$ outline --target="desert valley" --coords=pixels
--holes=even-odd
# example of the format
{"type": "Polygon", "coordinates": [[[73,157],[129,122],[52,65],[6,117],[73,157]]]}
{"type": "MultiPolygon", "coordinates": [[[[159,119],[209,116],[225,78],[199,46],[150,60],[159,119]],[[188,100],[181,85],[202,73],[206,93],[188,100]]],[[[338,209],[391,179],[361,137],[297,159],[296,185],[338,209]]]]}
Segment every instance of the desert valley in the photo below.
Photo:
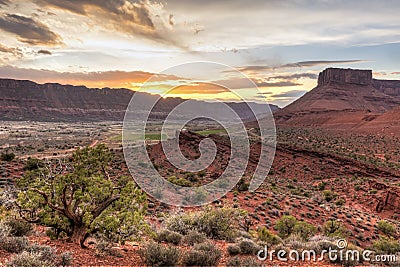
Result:
{"type": "MultiPolygon", "coordinates": [[[[330,248],[338,249],[337,240],[347,240],[347,246],[338,250],[371,250],[375,254],[400,255],[400,81],[373,79],[371,70],[328,68],[320,72],[316,87],[285,108],[269,105],[275,118],[277,139],[275,156],[270,172],[265,174],[265,180],[256,191],[250,192],[248,188],[260,156],[259,127],[246,103],[228,103],[245,123],[251,146],[250,156],[244,175],[233,189],[220,199],[202,207],[178,207],[160,202],[136,188],[125,197],[123,189],[134,185],[124,158],[121,130],[124,114],[133,92],[126,89],[95,89],[57,84],[39,84],[29,81],[0,79],[0,146],[1,220],[0,263],[15,266],[97,265],[102,266],[166,266],[175,265],[206,266],[272,266],[330,266],[381,265],[381,262],[364,262],[360,259],[309,261],[301,262],[259,261],[256,254],[266,246],[277,251],[294,249],[319,251],[330,248]],[[40,265],[18,265],[18,261],[29,261],[40,265]],[[132,209],[124,210],[127,203],[132,203],[132,209]],[[100,213],[96,212],[102,205],[106,205],[100,213]],[[79,225],[81,233],[75,231],[79,225]]],[[[160,126],[170,111],[186,99],[166,98],[159,101],[155,107],[144,140],[130,140],[134,143],[146,141],[148,155],[157,171],[169,182],[185,187],[196,187],[211,182],[220,176],[229,162],[231,149],[228,136],[223,128],[207,121],[199,121],[190,125],[177,136],[182,153],[187,159],[194,160],[200,156],[199,146],[204,138],[212,139],[217,149],[215,160],[205,169],[195,173],[181,171],[169,162],[162,148],[160,126]]],[[[213,102],[203,102],[212,109],[213,102]]],[[[384,263],[395,266],[399,262],[384,263]]],[[[257,111],[257,103],[250,103],[254,107],[257,111]]]]}

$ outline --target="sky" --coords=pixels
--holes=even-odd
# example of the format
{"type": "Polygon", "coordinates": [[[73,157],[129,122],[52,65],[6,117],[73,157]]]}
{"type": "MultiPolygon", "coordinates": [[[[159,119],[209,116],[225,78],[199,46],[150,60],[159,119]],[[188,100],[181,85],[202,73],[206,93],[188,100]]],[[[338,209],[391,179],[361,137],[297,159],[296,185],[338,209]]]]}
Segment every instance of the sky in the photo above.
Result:
{"type": "Polygon", "coordinates": [[[0,77],[32,80],[40,83],[53,82],[94,87],[127,88],[162,94],[172,85],[178,86],[167,96],[177,96],[182,98],[235,100],[234,96],[217,86],[196,82],[187,87],[188,82],[198,81],[197,73],[168,73],[169,69],[177,65],[192,62],[214,62],[226,65],[240,72],[221,71],[206,81],[211,82],[219,81],[231,90],[246,94],[249,99],[285,106],[315,87],[319,72],[328,67],[372,69],[375,79],[400,79],[400,19],[398,15],[400,8],[400,1],[390,0],[247,0],[167,0],[163,1],[141,0],[0,0],[0,77]],[[242,75],[242,73],[258,86],[259,91],[250,90],[242,75]]]}

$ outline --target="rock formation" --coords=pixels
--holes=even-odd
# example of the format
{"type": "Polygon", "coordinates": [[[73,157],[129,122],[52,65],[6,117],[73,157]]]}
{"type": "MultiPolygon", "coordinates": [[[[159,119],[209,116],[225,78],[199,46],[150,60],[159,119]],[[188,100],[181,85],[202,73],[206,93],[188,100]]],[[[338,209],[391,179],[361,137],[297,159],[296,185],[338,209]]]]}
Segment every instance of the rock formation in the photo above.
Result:
{"type": "Polygon", "coordinates": [[[349,69],[331,68],[327,68],[319,74],[318,81],[318,86],[321,86],[333,84],[339,84],[343,85],[347,84],[364,85],[372,85],[372,70],[363,70],[349,69]]]}
{"type": "MultiPolygon", "coordinates": [[[[123,120],[125,112],[131,98],[135,92],[128,89],[112,89],[108,88],[98,89],[92,89],[82,86],[63,85],[54,83],[38,84],[30,81],[26,81],[7,79],[0,79],[0,120],[28,120],[51,121],[101,121],[106,120],[115,121],[119,121],[123,120]]],[[[163,118],[176,106],[186,100],[179,98],[166,98],[160,100],[154,108],[152,114],[153,118],[163,118]]],[[[246,103],[228,103],[237,113],[242,119],[250,119],[254,116],[246,103]]],[[[145,95],[144,99],[151,101],[158,97],[150,94],[140,93],[145,95]]],[[[263,106],[255,103],[251,103],[251,108],[256,109],[265,110],[263,106]]],[[[271,105],[271,109],[276,109],[279,107],[271,105]]],[[[203,104],[212,106],[212,103],[207,102],[203,104]]]]}

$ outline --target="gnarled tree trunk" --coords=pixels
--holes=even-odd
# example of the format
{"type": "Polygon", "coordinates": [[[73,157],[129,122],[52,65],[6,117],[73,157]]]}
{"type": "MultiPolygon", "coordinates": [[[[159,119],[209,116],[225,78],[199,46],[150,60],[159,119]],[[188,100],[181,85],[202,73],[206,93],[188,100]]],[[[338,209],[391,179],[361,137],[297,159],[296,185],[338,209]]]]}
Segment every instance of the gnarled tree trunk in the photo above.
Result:
{"type": "Polygon", "coordinates": [[[71,242],[78,244],[82,247],[84,248],[86,247],[84,244],[84,243],[88,236],[87,228],[83,225],[75,225],[73,229],[73,230],[71,238],[70,236],[71,242]]]}

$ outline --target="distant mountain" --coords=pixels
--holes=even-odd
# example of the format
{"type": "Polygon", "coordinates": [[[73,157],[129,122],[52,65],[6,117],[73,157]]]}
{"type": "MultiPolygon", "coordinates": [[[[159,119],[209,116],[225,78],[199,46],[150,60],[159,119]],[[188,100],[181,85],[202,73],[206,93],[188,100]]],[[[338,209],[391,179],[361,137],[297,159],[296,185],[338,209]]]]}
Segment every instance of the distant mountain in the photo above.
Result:
{"type": "Polygon", "coordinates": [[[349,69],[329,68],[319,73],[318,84],[316,87],[299,99],[281,110],[277,111],[274,115],[278,124],[287,125],[308,127],[343,128],[351,128],[372,120],[381,114],[400,105],[400,81],[389,81],[372,79],[372,70],[361,70],[349,69]]]}
{"type": "MultiPolygon", "coordinates": [[[[89,88],[82,86],[63,85],[55,83],[38,84],[34,82],[25,80],[0,79],[0,120],[27,120],[50,121],[103,121],[107,120],[118,121],[122,121],[127,107],[131,98],[135,92],[128,89],[112,89],[108,88],[98,89],[89,88]]],[[[160,100],[155,107],[152,115],[154,119],[163,118],[175,107],[186,100],[179,98],[166,98],[160,100]]],[[[248,104],[258,113],[264,111],[265,106],[257,103],[228,103],[237,113],[243,119],[249,119],[254,118],[248,104]]],[[[148,101],[154,100],[157,96],[140,92],[148,101]]],[[[213,103],[201,101],[195,101],[199,104],[209,105],[212,109],[213,103]]],[[[274,105],[270,105],[270,109],[274,111],[280,108],[274,105]]]]}

